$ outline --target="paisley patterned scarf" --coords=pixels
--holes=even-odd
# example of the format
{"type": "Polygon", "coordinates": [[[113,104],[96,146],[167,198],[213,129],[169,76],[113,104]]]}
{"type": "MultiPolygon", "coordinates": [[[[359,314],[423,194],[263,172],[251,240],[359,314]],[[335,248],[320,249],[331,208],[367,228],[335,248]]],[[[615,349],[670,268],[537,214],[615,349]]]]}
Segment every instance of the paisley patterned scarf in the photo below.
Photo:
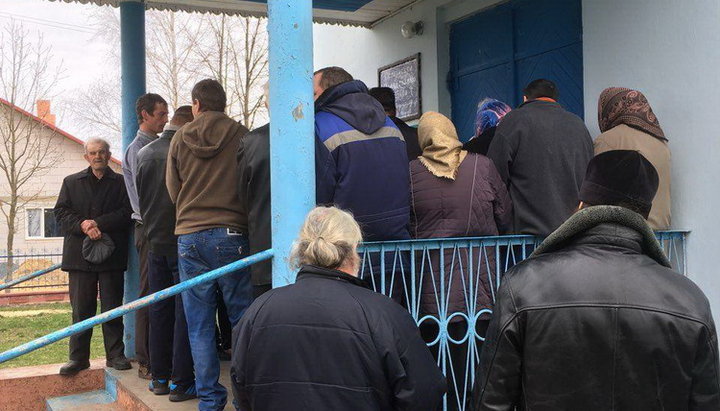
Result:
{"type": "Polygon", "coordinates": [[[639,91],[625,88],[615,87],[611,87],[604,90],[599,97],[598,108],[598,117],[599,127],[602,133],[618,125],[623,124],[640,130],[662,140],[667,141],[663,131],[645,96],[639,91]]]}

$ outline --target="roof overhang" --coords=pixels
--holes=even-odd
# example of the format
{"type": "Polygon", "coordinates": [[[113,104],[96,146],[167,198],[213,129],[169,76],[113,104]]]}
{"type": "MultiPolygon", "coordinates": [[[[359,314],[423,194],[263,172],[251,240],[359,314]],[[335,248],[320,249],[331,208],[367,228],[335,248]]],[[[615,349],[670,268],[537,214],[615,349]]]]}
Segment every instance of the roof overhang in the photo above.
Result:
{"type": "MultiPolygon", "coordinates": [[[[423,0],[313,0],[313,14],[315,22],[366,27],[371,28],[382,21],[423,0]]],[[[263,17],[267,16],[267,7],[266,0],[144,0],[146,8],[150,9],[238,15],[242,16],[263,17]]],[[[50,0],[64,2],[103,5],[118,7],[120,0],[50,0]]]]}

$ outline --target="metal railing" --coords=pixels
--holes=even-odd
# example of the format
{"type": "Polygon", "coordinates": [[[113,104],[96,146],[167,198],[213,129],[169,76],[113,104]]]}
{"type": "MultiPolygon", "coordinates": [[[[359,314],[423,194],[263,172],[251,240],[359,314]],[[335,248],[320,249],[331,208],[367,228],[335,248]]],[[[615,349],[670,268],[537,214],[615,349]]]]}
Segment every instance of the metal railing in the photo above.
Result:
{"type": "Polygon", "coordinates": [[[245,268],[251,265],[268,259],[273,256],[273,250],[269,249],[198,276],[157,292],[130,302],[98,315],[53,332],[34,340],[4,352],[0,353],[0,363],[2,363],[38,349],[55,342],[86,330],[106,322],[173,296],[200,284],[214,280],[225,275],[245,268]]]}
{"type": "Polygon", "coordinates": [[[16,251],[11,254],[4,250],[0,250],[0,291],[12,289],[19,292],[57,290],[67,290],[68,282],[68,274],[60,270],[60,264],[62,256],[61,250],[53,249],[31,249],[20,252],[16,251]]]}
{"type": "MultiPolygon", "coordinates": [[[[443,372],[448,378],[448,393],[445,397],[443,410],[465,410],[468,404],[487,324],[492,313],[492,307],[504,273],[513,266],[528,257],[542,240],[532,236],[497,236],[487,237],[394,241],[363,244],[359,250],[362,260],[360,276],[368,281],[376,291],[387,295],[406,307],[418,325],[425,340],[443,372]]],[[[185,290],[272,257],[273,251],[267,250],[228,265],[57,331],[0,354],[0,363],[7,361],[130,312],[178,294],[185,290]]],[[[686,231],[666,231],[655,233],[675,270],[686,275],[686,231]]]]}
{"type": "MultiPolygon", "coordinates": [[[[362,260],[360,276],[370,283],[377,292],[381,292],[406,307],[420,328],[421,333],[442,371],[448,378],[448,393],[444,400],[444,410],[464,410],[469,408],[469,401],[486,329],[491,316],[496,294],[505,272],[513,266],[528,257],[542,240],[532,236],[497,236],[493,237],[458,238],[380,242],[363,244],[360,250],[362,260]]],[[[663,231],[656,235],[675,270],[686,275],[686,239],[688,231],[663,231]]]]}

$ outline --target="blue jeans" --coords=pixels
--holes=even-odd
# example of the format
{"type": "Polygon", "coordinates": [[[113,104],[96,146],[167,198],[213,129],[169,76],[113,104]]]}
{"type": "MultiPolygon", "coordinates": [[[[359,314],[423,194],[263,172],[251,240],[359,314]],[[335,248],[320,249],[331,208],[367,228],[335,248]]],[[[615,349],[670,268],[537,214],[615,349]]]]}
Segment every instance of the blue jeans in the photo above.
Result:
{"type": "MultiPolygon", "coordinates": [[[[197,392],[200,400],[199,410],[223,410],[227,401],[227,390],[219,382],[220,366],[216,347],[215,330],[218,288],[222,293],[231,324],[234,328],[252,301],[252,289],[249,269],[245,269],[224,276],[214,281],[202,284],[182,293],[194,366],[197,392]]],[[[185,281],[217,268],[224,266],[248,255],[249,248],[246,234],[229,234],[226,228],[215,228],[179,236],[178,242],[179,268],[181,281],[185,281]]]]}

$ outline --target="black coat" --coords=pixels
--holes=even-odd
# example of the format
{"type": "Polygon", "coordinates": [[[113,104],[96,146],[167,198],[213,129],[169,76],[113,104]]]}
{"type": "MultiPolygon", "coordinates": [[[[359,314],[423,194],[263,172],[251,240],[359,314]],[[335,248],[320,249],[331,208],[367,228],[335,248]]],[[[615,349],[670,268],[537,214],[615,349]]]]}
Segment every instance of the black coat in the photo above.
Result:
{"type": "Polygon", "coordinates": [[[585,411],[626,410],[720,410],[720,391],[717,336],[708,301],[702,292],[692,281],[671,269],[650,229],[640,215],[618,207],[591,207],[576,214],[538,248],[531,258],[519,264],[507,273],[498,294],[495,311],[481,355],[480,369],[475,388],[477,410],[510,410],[517,406],[521,410],[581,410],[585,411]]]}
{"type": "Polygon", "coordinates": [[[282,410],[305,411],[435,410],[446,387],[445,378],[437,367],[412,318],[401,306],[384,296],[368,289],[363,281],[338,271],[306,266],[299,271],[296,284],[271,290],[254,301],[234,330],[232,375],[235,397],[244,411],[269,411],[282,410]]]}
{"type": "Polygon", "coordinates": [[[160,137],[140,149],[137,155],[135,175],[140,211],[150,251],[155,255],[162,256],[177,256],[177,237],[174,233],[176,222],[176,208],[170,198],[165,181],[167,157],[171,140],[175,133],[175,130],[164,130],[160,137]]]}
{"type": "Polygon", "coordinates": [[[405,142],[408,159],[408,162],[418,158],[422,154],[422,150],[420,148],[418,138],[418,132],[417,128],[410,126],[402,120],[394,116],[388,116],[398,128],[403,136],[405,142]]]}
{"type": "Polygon", "coordinates": [[[127,266],[129,231],[131,227],[131,209],[123,178],[108,167],[104,177],[98,181],[89,167],[82,171],[64,178],[54,211],[55,217],[64,235],[62,266],[63,271],[124,271],[127,266]],[[100,231],[109,235],[115,245],[115,249],[109,259],[100,264],[91,264],[82,257],[82,243],[86,236],[80,228],[81,222],[86,219],[95,220],[100,231]]]}
{"type": "MultiPolygon", "coordinates": [[[[270,181],[270,148],[269,123],[246,134],[241,141],[238,153],[239,175],[239,200],[246,210],[248,218],[248,230],[250,255],[269,249],[271,245],[271,204],[270,181]]],[[[272,264],[271,259],[251,265],[252,285],[267,285],[272,283],[272,264]]]]}
{"type": "Polygon", "coordinates": [[[498,126],[489,148],[487,155],[494,162],[501,177],[508,186],[514,209],[513,232],[546,237],[559,226],[577,209],[579,190],[589,162],[593,155],[593,144],[588,131],[581,119],[554,102],[534,100],[525,103],[505,116],[498,126]]]}
{"type": "Polygon", "coordinates": [[[496,127],[489,127],[480,135],[467,141],[463,146],[463,150],[473,153],[487,155],[488,150],[491,143],[495,135],[496,127]]]}

